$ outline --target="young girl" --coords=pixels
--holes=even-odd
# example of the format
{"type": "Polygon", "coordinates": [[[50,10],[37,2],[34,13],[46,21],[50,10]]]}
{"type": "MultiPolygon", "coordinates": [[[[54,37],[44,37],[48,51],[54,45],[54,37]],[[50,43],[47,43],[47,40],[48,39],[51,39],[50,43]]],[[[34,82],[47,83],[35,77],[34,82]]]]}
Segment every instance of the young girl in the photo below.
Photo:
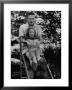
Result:
{"type": "Polygon", "coordinates": [[[39,61],[41,57],[40,58],[41,53],[40,46],[40,39],[36,34],[35,30],[33,28],[29,28],[27,34],[26,33],[26,38],[25,38],[27,43],[28,49],[27,53],[26,54],[30,61],[31,66],[33,61],[36,65],[38,60],[39,61]]]}

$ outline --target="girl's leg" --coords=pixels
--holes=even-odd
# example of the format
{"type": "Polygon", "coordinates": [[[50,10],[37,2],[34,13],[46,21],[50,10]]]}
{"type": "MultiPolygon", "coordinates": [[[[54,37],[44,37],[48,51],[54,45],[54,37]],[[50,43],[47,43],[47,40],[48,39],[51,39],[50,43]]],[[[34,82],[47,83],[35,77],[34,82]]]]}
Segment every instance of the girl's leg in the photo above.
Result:
{"type": "Polygon", "coordinates": [[[29,51],[28,53],[27,51],[26,55],[28,58],[31,65],[32,63],[32,57],[29,51]]]}
{"type": "Polygon", "coordinates": [[[38,62],[41,58],[40,54],[41,56],[41,52],[38,48],[36,51],[36,57],[38,62]]]}
{"type": "Polygon", "coordinates": [[[32,65],[32,61],[33,62],[37,64],[36,55],[35,56],[35,51],[29,51],[29,54],[27,55],[29,59],[31,65],[32,65]]]}
{"type": "Polygon", "coordinates": [[[35,51],[32,53],[33,58],[32,67],[35,72],[37,68],[37,61],[35,51]]]}
{"type": "Polygon", "coordinates": [[[33,62],[37,64],[37,61],[35,51],[34,51],[31,53],[33,58],[33,62]]]}

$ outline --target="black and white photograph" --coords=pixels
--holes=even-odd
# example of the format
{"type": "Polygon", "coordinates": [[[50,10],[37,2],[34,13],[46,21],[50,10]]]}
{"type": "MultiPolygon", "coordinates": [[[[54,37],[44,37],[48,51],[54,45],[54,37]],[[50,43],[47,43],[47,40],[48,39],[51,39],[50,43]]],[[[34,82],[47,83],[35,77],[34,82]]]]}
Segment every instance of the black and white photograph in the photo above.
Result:
{"type": "Polygon", "coordinates": [[[61,79],[61,11],[11,11],[11,79],[61,79]]]}
{"type": "Polygon", "coordinates": [[[69,5],[67,4],[4,4],[4,86],[45,86],[59,86],[68,85],[68,27],[69,22],[68,17],[68,13],[69,5]]]}

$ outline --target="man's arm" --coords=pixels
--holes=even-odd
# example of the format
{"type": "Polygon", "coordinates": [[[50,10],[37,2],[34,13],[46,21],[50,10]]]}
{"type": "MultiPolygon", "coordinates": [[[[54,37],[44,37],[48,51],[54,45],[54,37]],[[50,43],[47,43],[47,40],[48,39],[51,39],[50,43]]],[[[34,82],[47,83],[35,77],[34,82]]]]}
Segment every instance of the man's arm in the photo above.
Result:
{"type": "Polygon", "coordinates": [[[21,25],[19,29],[19,37],[23,36],[24,32],[23,34],[23,26],[21,25]]]}
{"type": "Polygon", "coordinates": [[[22,41],[20,42],[25,42],[26,29],[26,24],[25,26],[24,24],[20,26],[19,31],[19,39],[22,41]]]}
{"type": "Polygon", "coordinates": [[[19,31],[19,36],[23,36],[26,35],[27,30],[28,28],[28,24],[24,24],[20,26],[19,31]]]}

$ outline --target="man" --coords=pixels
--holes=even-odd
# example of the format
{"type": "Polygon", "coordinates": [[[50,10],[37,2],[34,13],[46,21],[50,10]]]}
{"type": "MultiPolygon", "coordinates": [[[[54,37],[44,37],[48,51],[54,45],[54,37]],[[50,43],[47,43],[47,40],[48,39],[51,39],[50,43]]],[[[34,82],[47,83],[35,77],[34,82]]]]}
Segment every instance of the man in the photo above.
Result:
{"type": "Polygon", "coordinates": [[[34,29],[37,35],[41,40],[42,38],[42,30],[39,24],[38,26],[36,23],[36,19],[35,16],[33,12],[29,12],[26,17],[26,19],[27,23],[20,26],[19,31],[19,36],[22,43],[24,40],[23,36],[24,37],[26,34],[29,27],[30,29],[30,27],[34,29]]]}
{"type": "Polygon", "coordinates": [[[31,27],[35,29],[37,35],[41,38],[42,32],[42,30],[40,26],[36,24],[35,20],[36,22],[35,17],[35,16],[33,12],[29,12],[31,13],[28,13],[26,19],[27,19],[27,23],[20,26],[19,31],[19,37],[26,35],[27,31],[28,28],[31,27]]]}

